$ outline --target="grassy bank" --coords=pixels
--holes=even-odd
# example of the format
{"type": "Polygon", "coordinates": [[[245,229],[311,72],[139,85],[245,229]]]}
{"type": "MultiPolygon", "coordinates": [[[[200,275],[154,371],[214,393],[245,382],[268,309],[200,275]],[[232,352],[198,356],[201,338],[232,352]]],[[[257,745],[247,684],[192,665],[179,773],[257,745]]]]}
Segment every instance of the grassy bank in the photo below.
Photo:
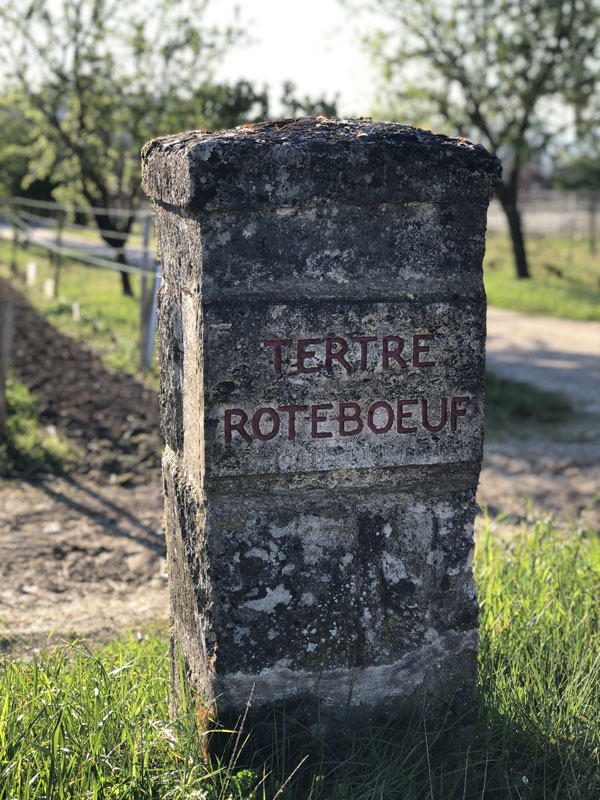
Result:
{"type": "Polygon", "coordinates": [[[80,643],[28,658],[5,659],[0,678],[0,798],[133,798],[202,798],[206,800],[277,797],[292,800],[363,800],[379,798],[527,798],[595,800],[600,792],[600,545],[575,529],[567,539],[546,522],[527,526],[507,545],[490,522],[476,551],[475,567],[481,610],[480,719],[473,723],[437,716],[425,709],[409,725],[377,727],[346,734],[312,733],[280,718],[264,732],[241,736],[242,747],[233,758],[209,765],[202,757],[203,739],[191,718],[169,723],[166,645],[162,636],[150,634],[113,642],[91,654],[80,643]],[[289,783],[276,795],[289,776],[289,783]]]}
{"type": "Polygon", "coordinates": [[[59,435],[53,426],[46,426],[39,420],[36,397],[29,392],[26,387],[9,376],[6,387],[7,423],[5,434],[0,441],[0,478],[16,473],[22,476],[42,472],[52,472],[57,473],[69,471],[76,462],[78,453],[75,445],[64,437],[59,435]]]}
{"type": "Polygon", "coordinates": [[[0,276],[14,280],[15,285],[41,313],[45,315],[58,330],[71,336],[95,350],[109,369],[117,369],[144,379],[151,385],[155,385],[159,367],[154,363],[151,370],[142,375],[139,365],[140,317],[140,279],[138,275],[130,275],[135,298],[122,295],[119,273],[112,270],[92,267],[72,259],[64,258],[61,267],[57,299],[48,299],[43,292],[44,278],[54,278],[54,267],[44,250],[33,246],[17,251],[17,263],[19,276],[15,281],[10,272],[11,247],[9,243],[0,240],[0,276]],[[37,265],[37,279],[34,286],[25,286],[24,279],[27,261],[35,261],[37,265]],[[73,316],[73,302],[79,303],[80,318],[77,322],[73,316]]]}
{"type": "Polygon", "coordinates": [[[600,270],[598,254],[590,253],[588,243],[581,239],[562,236],[528,236],[526,243],[530,265],[531,279],[517,281],[509,235],[498,233],[488,233],[484,266],[484,279],[489,305],[527,313],[547,315],[578,320],[591,320],[600,321],[600,270]]]}

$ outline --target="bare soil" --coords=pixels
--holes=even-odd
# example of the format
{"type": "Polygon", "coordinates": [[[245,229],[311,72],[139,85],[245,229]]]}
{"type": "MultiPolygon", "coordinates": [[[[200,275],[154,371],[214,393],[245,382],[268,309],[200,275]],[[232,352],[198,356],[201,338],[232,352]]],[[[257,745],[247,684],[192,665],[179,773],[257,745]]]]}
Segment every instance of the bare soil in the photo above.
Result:
{"type": "MultiPolygon", "coordinates": [[[[138,629],[169,618],[160,475],[157,404],[155,394],[129,376],[107,371],[94,354],[58,332],[12,289],[16,304],[16,331],[12,365],[17,377],[39,396],[42,421],[78,441],[82,454],[76,471],[67,476],[23,475],[0,481],[0,646],[10,650],[19,640],[38,646],[50,638],[84,636],[96,639],[127,628],[138,629]]],[[[530,436],[487,444],[478,499],[493,512],[507,513],[518,519],[527,515],[529,501],[541,516],[560,509],[560,519],[577,518],[600,490],[600,430],[591,423],[597,417],[575,415],[571,427],[561,428],[561,440],[541,440],[534,429],[530,436]]],[[[568,362],[568,380],[562,384],[582,410],[598,399],[590,396],[589,370],[597,368],[598,353],[589,352],[581,359],[575,334],[560,358],[568,362]]],[[[492,346],[491,367],[503,362],[504,374],[512,375],[507,364],[521,364],[527,357],[522,331],[518,343],[497,344],[507,323],[500,317],[489,324],[492,346]]],[[[529,318],[529,352],[537,359],[540,348],[556,345],[555,327],[542,318],[529,318]]],[[[588,524],[599,524],[598,507],[588,512],[588,524]]],[[[592,337],[600,334],[599,330],[582,329],[592,337]]],[[[535,379],[544,387],[544,370],[535,379]]],[[[553,389],[555,374],[546,383],[553,389]]]]}
{"type": "Polygon", "coordinates": [[[582,514],[589,529],[600,529],[600,322],[586,322],[527,315],[503,309],[488,308],[487,365],[495,374],[523,382],[527,382],[549,391],[559,391],[569,397],[573,407],[573,413],[553,429],[546,426],[542,429],[534,425],[517,438],[486,442],[478,499],[494,513],[508,514],[518,519],[527,517],[529,505],[539,518],[553,513],[559,522],[580,522],[582,514]]]}

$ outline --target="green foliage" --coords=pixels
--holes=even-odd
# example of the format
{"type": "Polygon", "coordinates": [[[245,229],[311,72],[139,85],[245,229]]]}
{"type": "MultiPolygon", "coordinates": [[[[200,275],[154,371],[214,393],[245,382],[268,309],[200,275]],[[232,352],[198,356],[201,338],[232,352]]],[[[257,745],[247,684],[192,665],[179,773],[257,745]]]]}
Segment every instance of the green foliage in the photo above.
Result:
{"type": "Polygon", "coordinates": [[[449,0],[371,0],[369,6],[387,14],[389,25],[369,40],[374,59],[381,64],[386,85],[383,113],[455,136],[463,136],[482,143],[504,161],[504,184],[498,195],[510,223],[516,268],[519,277],[529,277],[517,200],[521,167],[535,154],[547,149],[550,142],[566,136],[567,107],[582,117],[599,84],[600,37],[596,36],[600,14],[599,0],[449,0]],[[554,112],[557,103],[562,112],[554,112]]]}
{"type": "Polygon", "coordinates": [[[484,281],[489,305],[530,313],[580,320],[591,320],[600,321],[600,274],[597,256],[590,252],[589,243],[580,238],[553,235],[529,237],[529,246],[531,277],[525,292],[521,283],[515,279],[511,263],[511,244],[506,234],[488,233],[484,266],[484,281]]]}
{"type": "Polygon", "coordinates": [[[168,712],[168,667],[164,641],[151,633],[138,640],[132,637],[113,642],[94,655],[79,641],[68,647],[61,646],[34,658],[33,663],[7,661],[3,666],[0,708],[0,799],[67,798],[155,798],[159,800],[196,797],[217,800],[218,794],[211,789],[216,777],[204,763],[200,753],[201,741],[192,722],[184,720],[170,724],[168,712]]]}
{"type": "Polygon", "coordinates": [[[52,430],[43,426],[37,414],[37,401],[35,396],[30,394],[25,386],[17,382],[9,375],[6,388],[7,414],[6,435],[0,443],[0,476],[6,476],[13,472],[31,474],[42,472],[66,472],[75,465],[76,452],[72,444],[60,437],[52,430]]]}
{"type": "MultiPolygon", "coordinates": [[[[30,126],[26,117],[22,112],[20,98],[17,93],[5,93],[0,96],[0,197],[8,197],[17,195],[23,192],[22,184],[29,172],[29,160],[27,152],[27,144],[30,140],[31,136],[30,126]]],[[[50,194],[53,187],[49,180],[37,181],[30,181],[26,195],[41,199],[50,199],[50,194]]]]}
{"type": "Polygon", "coordinates": [[[592,94],[599,77],[592,60],[599,47],[596,31],[599,15],[598,0],[548,0],[542,4],[537,0],[456,0],[441,4],[435,0],[373,0],[371,5],[387,14],[390,20],[388,30],[377,37],[377,51],[373,54],[381,63],[389,80],[389,93],[399,101],[410,100],[409,109],[456,134],[482,139],[491,150],[521,162],[544,147],[555,131],[552,116],[544,106],[545,100],[558,99],[582,107],[592,94]],[[410,75],[404,73],[410,65],[410,75]]]}
{"type": "Polygon", "coordinates": [[[330,102],[323,96],[319,98],[313,99],[306,95],[302,98],[298,98],[296,94],[297,90],[295,84],[291,81],[285,81],[283,85],[282,95],[280,101],[283,107],[283,115],[287,117],[294,118],[305,116],[324,116],[330,118],[335,117],[337,112],[337,96],[330,102]]]}
{"type": "MultiPolygon", "coordinates": [[[[10,91],[16,130],[5,132],[10,149],[0,156],[0,171],[14,173],[11,158],[25,159],[28,172],[23,184],[50,178],[57,187],[53,194],[58,201],[79,202],[97,208],[112,208],[118,211],[95,211],[94,218],[106,244],[122,249],[136,217],[128,211],[135,211],[144,199],[140,178],[140,148],[150,138],[192,128],[229,126],[267,114],[266,92],[256,92],[246,80],[231,86],[215,84],[212,72],[224,52],[240,39],[241,32],[231,27],[218,29],[205,24],[206,0],[162,0],[152,4],[152,14],[141,0],[28,0],[27,5],[0,4],[0,25],[5,78],[3,91],[10,91]]],[[[124,291],[129,292],[127,275],[123,273],[124,291]]]]}
{"type": "MultiPolygon", "coordinates": [[[[269,722],[241,735],[241,746],[210,766],[202,756],[207,735],[198,730],[191,707],[169,722],[167,647],[162,635],[151,634],[115,640],[91,653],[81,641],[27,658],[5,658],[0,675],[0,800],[44,798],[178,798],[216,800],[277,797],[281,800],[372,800],[383,798],[486,798],[490,800],[597,800],[600,790],[600,546],[596,537],[587,537],[579,530],[559,533],[550,522],[528,523],[508,537],[499,522],[489,521],[475,553],[475,572],[481,609],[479,695],[479,717],[461,718],[424,707],[410,718],[350,731],[315,731],[278,712],[269,722]]],[[[213,736],[234,742],[237,737],[225,732],[213,736]]]]}
{"type": "Polygon", "coordinates": [[[554,170],[553,177],[553,182],[557,188],[574,189],[581,189],[600,190],[600,151],[598,155],[591,155],[585,154],[572,157],[564,157],[554,170]]]}
{"type": "Polygon", "coordinates": [[[502,433],[511,433],[515,435],[522,435],[527,432],[550,426],[552,430],[569,418],[572,407],[567,397],[561,394],[540,389],[533,385],[501,377],[487,371],[485,378],[485,424],[486,440],[502,433]]]}

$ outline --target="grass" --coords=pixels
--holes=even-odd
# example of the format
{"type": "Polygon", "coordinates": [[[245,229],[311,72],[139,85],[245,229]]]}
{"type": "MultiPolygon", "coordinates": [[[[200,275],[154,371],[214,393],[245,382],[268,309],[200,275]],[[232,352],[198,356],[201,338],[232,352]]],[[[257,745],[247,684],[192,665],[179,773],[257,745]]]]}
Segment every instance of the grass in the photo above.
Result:
{"type": "MultiPolygon", "coordinates": [[[[157,387],[158,366],[155,362],[149,371],[142,372],[139,365],[140,317],[140,276],[130,275],[135,298],[122,295],[119,273],[112,270],[87,266],[73,259],[63,259],[57,299],[46,298],[43,291],[44,277],[54,277],[54,266],[43,249],[31,246],[17,251],[17,265],[20,275],[24,277],[27,261],[35,261],[37,265],[37,280],[34,287],[26,287],[22,279],[16,284],[34,306],[49,319],[58,330],[71,336],[96,351],[107,368],[120,370],[144,380],[150,387],[157,387]],[[72,307],[74,302],[80,303],[81,321],[74,321],[72,307]]],[[[11,244],[0,240],[0,276],[10,277],[11,244]]]]}
{"type": "Polygon", "coordinates": [[[560,236],[529,236],[526,243],[530,264],[531,278],[527,280],[516,280],[511,244],[508,235],[490,232],[487,236],[484,266],[484,281],[489,305],[532,314],[540,314],[578,320],[591,320],[600,321],[600,271],[598,254],[590,253],[588,243],[583,239],[560,236]]]}
{"type": "Polygon", "coordinates": [[[9,376],[6,387],[7,417],[6,434],[0,442],[0,477],[19,472],[20,476],[36,472],[67,472],[75,465],[78,453],[75,447],[71,442],[60,436],[50,427],[43,426],[37,414],[37,400],[35,395],[30,394],[26,387],[9,376]]]}
{"type": "Polygon", "coordinates": [[[193,713],[169,722],[167,648],[162,636],[131,637],[111,642],[91,654],[81,642],[22,658],[6,659],[0,675],[0,799],[65,798],[194,798],[206,800],[273,798],[284,800],[348,800],[484,798],[531,800],[597,800],[600,790],[600,543],[580,530],[558,533],[549,521],[526,524],[509,543],[493,529],[498,524],[487,519],[486,531],[476,550],[475,571],[481,608],[480,719],[463,721],[425,709],[408,722],[335,733],[310,731],[281,716],[265,730],[241,735],[242,749],[211,765],[202,756],[205,738],[195,725],[193,713]]]}

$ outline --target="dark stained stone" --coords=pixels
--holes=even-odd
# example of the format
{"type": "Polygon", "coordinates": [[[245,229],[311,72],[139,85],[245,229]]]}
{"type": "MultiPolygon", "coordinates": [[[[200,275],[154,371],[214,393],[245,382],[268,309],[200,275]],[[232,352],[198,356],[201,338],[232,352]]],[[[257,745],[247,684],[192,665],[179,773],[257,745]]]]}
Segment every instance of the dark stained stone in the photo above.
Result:
{"type": "Polygon", "coordinates": [[[477,604],[472,572],[474,501],[482,454],[485,311],[482,270],[487,205],[499,183],[500,163],[480,146],[396,124],[316,118],[265,123],[212,134],[193,132],[157,139],[143,148],[143,187],[154,200],[164,280],[159,297],[162,417],[173,649],[182,656],[192,685],[223,714],[241,712],[254,685],[254,711],[275,702],[315,697],[325,719],[363,719],[404,709],[428,696],[464,705],[474,698],[477,661],[477,604]]]}

